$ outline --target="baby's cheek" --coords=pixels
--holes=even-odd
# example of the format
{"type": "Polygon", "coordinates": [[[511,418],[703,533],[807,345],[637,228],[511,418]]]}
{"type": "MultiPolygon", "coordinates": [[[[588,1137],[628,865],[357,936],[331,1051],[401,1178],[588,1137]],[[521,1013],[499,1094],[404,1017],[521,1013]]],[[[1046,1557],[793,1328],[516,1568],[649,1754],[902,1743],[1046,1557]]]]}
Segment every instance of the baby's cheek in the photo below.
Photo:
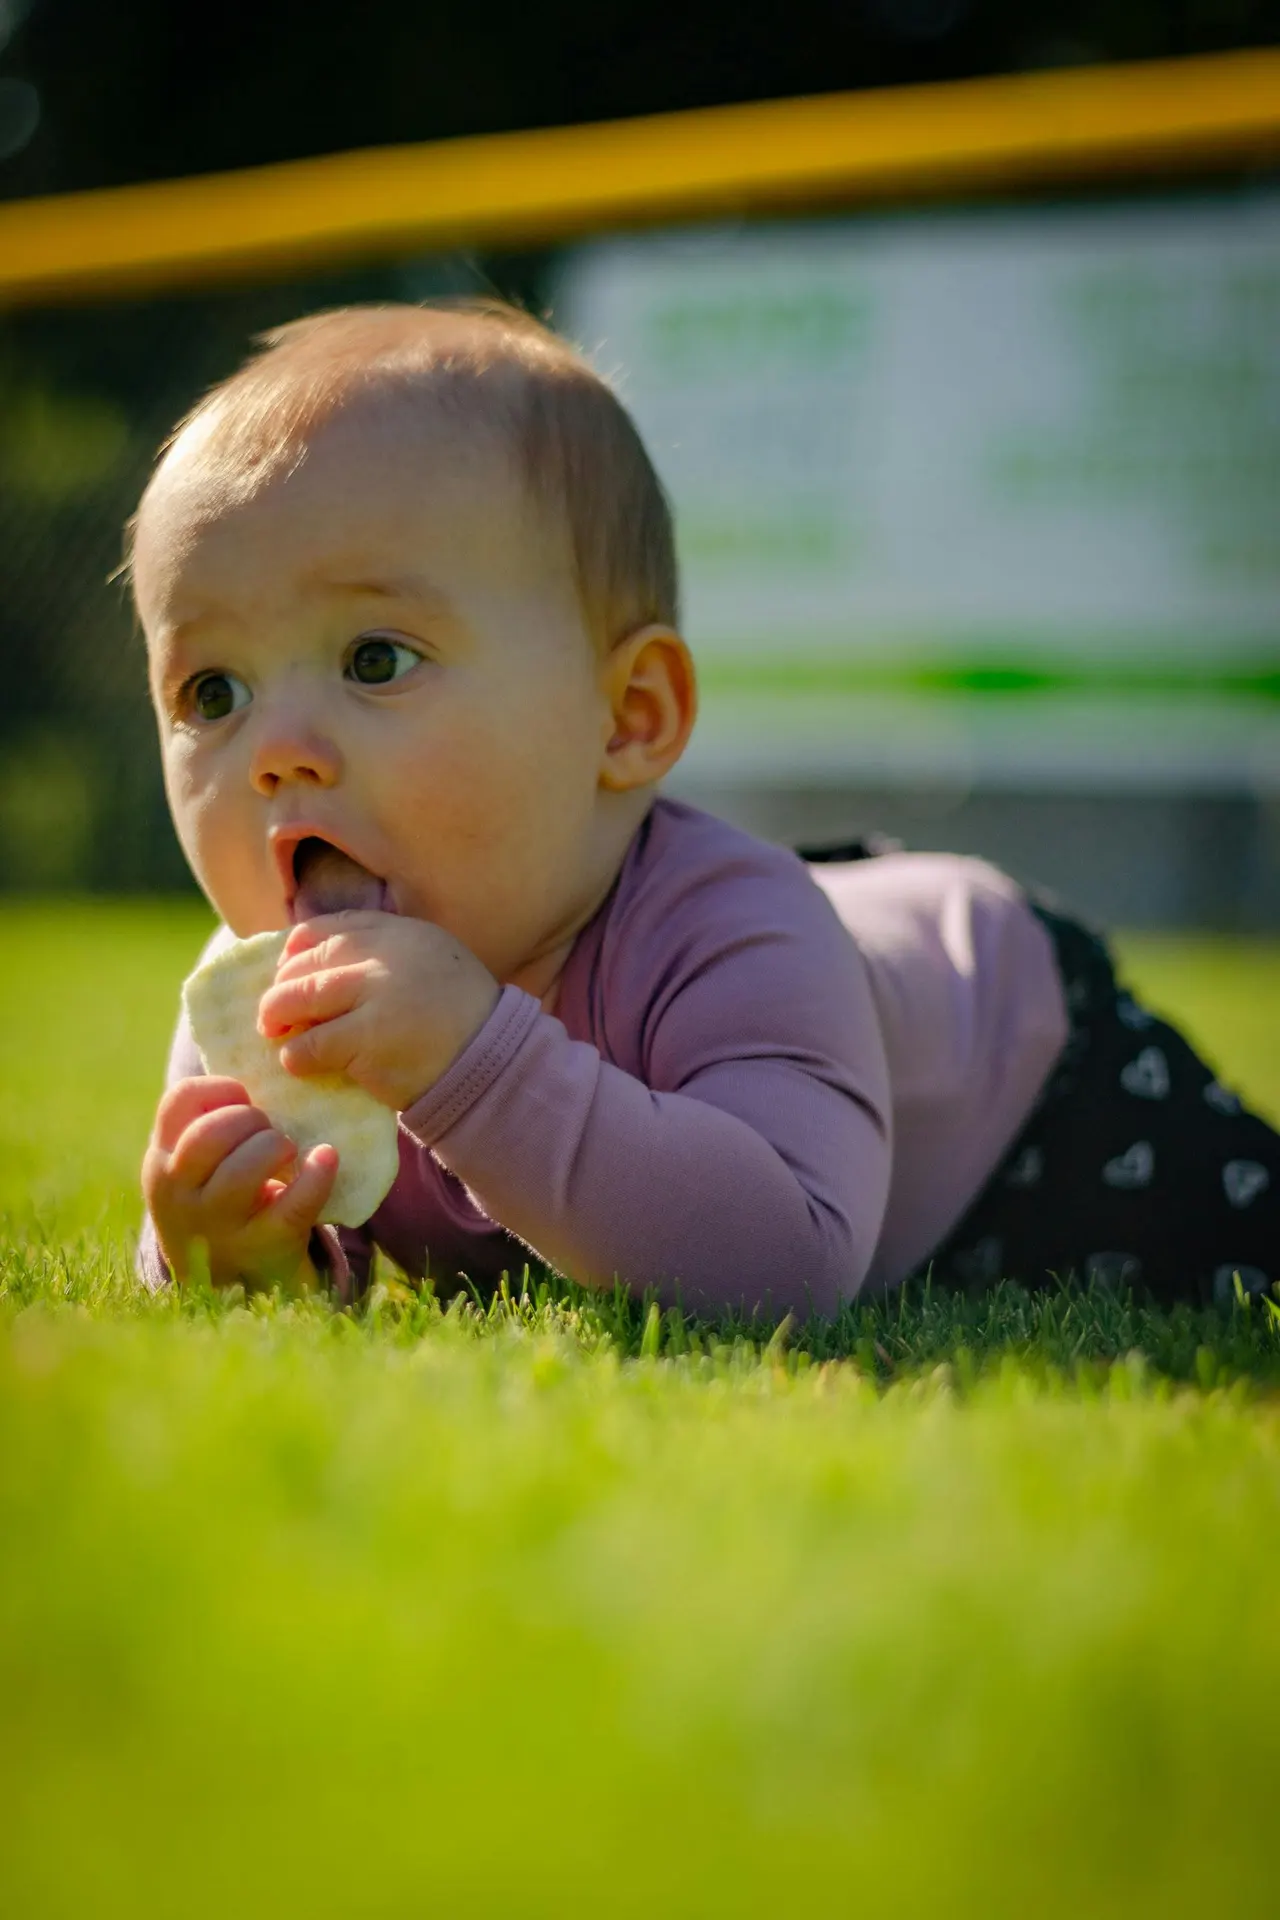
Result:
{"type": "Polygon", "coordinates": [[[250,817],[244,805],[221,784],[205,780],[187,797],[170,802],[183,851],[199,884],[221,918],[239,938],[280,929],[287,925],[283,889],[270,853],[264,820],[250,817]]]}

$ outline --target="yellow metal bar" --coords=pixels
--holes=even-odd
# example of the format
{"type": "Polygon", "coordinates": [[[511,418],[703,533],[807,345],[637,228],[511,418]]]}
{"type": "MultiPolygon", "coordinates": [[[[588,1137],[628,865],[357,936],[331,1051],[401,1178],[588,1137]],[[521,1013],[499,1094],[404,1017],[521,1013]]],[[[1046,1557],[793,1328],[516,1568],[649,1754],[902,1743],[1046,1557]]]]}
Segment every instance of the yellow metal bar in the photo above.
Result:
{"type": "Polygon", "coordinates": [[[379,149],[163,183],[0,204],[0,302],[11,305],[122,291],[153,290],[442,247],[554,241],[605,228],[912,196],[998,190],[1116,175],[1245,166],[1280,155],[1280,51],[1268,50],[1174,61],[1085,69],[701,110],[625,121],[379,149]]]}

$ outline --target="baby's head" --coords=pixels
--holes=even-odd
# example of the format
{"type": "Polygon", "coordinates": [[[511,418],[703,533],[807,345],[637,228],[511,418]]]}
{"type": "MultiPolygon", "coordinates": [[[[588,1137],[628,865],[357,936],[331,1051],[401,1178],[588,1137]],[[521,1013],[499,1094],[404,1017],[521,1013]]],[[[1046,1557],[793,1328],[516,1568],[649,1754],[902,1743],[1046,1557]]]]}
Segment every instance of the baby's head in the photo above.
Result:
{"type": "Polygon", "coordinates": [[[677,633],[676,576],[669,510],[639,438],[617,399],[577,354],[534,321],[502,307],[427,309],[405,306],[326,313],[284,328],[184,421],[162,457],[136,515],[132,566],[173,817],[192,868],[224,920],[241,936],[287,924],[301,910],[376,904],[445,925],[501,979],[533,977],[601,902],[660,779],[684,749],[696,707],[691,661],[677,633]]]}

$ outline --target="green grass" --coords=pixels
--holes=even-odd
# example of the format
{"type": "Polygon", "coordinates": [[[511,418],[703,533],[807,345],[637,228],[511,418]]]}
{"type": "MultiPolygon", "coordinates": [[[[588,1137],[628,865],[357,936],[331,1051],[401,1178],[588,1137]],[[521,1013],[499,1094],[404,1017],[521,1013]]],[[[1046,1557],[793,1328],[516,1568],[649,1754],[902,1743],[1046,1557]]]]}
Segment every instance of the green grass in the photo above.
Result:
{"type": "MultiPolygon", "coordinates": [[[[978,1304],[921,1295],[853,1310],[832,1328],[706,1327],[532,1278],[484,1306],[414,1297],[388,1273],[358,1315],[309,1301],[142,1297],[129,1276],[138,1159],[158,1085],[176,987],[206,924],[194,908],[68,904],[3,909],[0,928],[0,1911],[6,1915],[797,1914],[1099,1915],[1270,1914],[1275,1906],[1270,1813],[1280,1761],[1280,1396],[1280,1344],[1267,1309],[1159,1315],[1101,1293],[1033,1298],[1007,1287],[978,1304]]],[[[1265,1111],[1280,1113],[1280,954],[1275,947],[1126,942],[1135,979],[1265,1111]]]]}

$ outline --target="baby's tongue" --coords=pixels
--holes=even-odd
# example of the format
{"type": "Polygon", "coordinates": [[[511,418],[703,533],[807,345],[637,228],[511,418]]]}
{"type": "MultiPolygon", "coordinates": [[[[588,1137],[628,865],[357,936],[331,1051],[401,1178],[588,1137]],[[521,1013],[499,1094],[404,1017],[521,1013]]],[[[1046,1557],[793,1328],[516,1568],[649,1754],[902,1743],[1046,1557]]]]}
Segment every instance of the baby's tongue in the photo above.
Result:
{"type": "Polygon", "coordinates": [[[295,870],[298,886],[293,905],[294,919],[298,921],[319,915],[354,909],[386,910],[387,892],[384,882],[338,848],[315,838],[302,842],[295,859],[295,870]]]}

